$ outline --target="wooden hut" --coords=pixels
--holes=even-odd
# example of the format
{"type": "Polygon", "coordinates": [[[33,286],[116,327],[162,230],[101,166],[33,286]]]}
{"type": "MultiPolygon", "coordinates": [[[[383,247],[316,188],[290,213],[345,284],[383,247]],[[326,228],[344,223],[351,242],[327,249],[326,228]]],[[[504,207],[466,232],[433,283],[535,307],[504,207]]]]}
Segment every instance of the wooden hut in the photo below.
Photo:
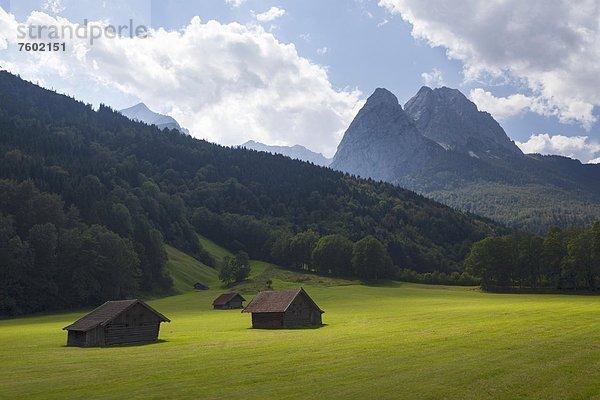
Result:
{"type": "Polygon", "coordinates": [[[213,305],[214,309],[236,309],[243,308],[243,302],[247,300],[238,293],[226,293],[220,295],[213,301],[213,305]]]}
{"type": "Polygon", "coordinates": [[[242,312],[248,313],[252,313],[252,324],[253,328],[271,329],[290,328],[311,325],[322,325],[322,314],[324,313],[310,297],[303,288],[296,289],[281,291],[266,291],[258,293],[255,297],[242,312]]]}
{"type": "Polygon", "coordinates": [[[208,290],[209,288],[209,286],[204,283],[200,282],[196,282],[194,285],[194,289],[199,290],[208,290]]]}
{"type": "Polygon", "coordinates": [[[162,323],[171,321],[142,301],[135,299],[134,300],[108,301],[103,304],[72,324],[62,329],[68,331],[67,346],[91,347],[117,345],[157,341],[161,321],[162,323]]]}

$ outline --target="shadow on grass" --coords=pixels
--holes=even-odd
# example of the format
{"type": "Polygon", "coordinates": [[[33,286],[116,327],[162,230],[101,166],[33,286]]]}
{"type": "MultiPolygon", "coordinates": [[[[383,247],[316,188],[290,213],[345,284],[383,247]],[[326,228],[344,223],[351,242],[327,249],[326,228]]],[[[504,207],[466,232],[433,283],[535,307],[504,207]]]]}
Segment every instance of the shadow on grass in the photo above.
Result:
{"type": "Polygon", "coordinates": [[[163,339],[159,339],[155,341],[140,342],[120,344],[113,345],[99,346],[70,346],[64,345],[61,347],[68,348],[93,349],[102,348],[102,349],[121,348],[135,347],[146,346],[158,345],[164,343],[168,343],[169,341],[163,339]]]}
{"type": "Polygon", "coordinates": [[[555,295],[578,296],[590,296],[595,297],[600,296],[600,290],[578,289],[566,289],[544,288],[536,288],[538,289],[530,288],[489,288],[487,289],[481,289],[481,293],[493,294],[526,295],[536,294],[545,295],[555,295]]]}
{"type": "Polygon", "coordinates": [[[370,287],[380,287],[393,288],[397,288],[402,286],[406,283],[404,282],[387,280],[384,280],[380,281],[364,281],[363,280],[362,285],[370,287]]]}
{"type": "Polygon", "coordinates": [[[296,327],[280,328],[257,328],[251,327],[247,328],[248,330],[267,331],[285,331],[306,330],[314,330],[326,327],[329,324],[322,324],[318,325],[308,325],[296,327]]]}

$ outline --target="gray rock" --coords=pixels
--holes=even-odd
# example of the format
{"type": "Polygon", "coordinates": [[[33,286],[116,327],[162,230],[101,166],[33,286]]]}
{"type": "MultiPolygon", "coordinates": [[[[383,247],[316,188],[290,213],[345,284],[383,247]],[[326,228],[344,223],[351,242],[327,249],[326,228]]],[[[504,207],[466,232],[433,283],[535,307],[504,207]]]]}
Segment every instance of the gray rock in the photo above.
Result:
{"type": "Polygon", "coordinates": [[[369,98],[350,125],[338,147],[330,167],[364,177],[393,182],[397,182],[403,177],[422,168],[431,157],[440,156],[445,150],[433,141],[421,135],[394,95],[386,89],[378,88],[369,98]]]}
{"type": "Polygon", "coordinates": [[[157,113],[151,110],[143,103],[138,103],[138,104],[120,111],[120,113],[132,120],[142,122],[151,125],[155,125],[160,129],[175,129],[186,135],[190,135],[187,129],[181,127],[175,119],[167,115],[157,113]]]}
{"type": "Polygon", "coordinates": [[[298,160],[310,162],[316,165],[327,166],[331,163],[331,159],[327,158],[320,153],[314,152],[301,145],[287,146],[273,146],[250,140],[239,146],[249,149],[266,152],[273,154],[280,154],[298,160]]]}
{"type": "Polygon", "coordinates": [[[422,134],[446,148],[479,157],[491,156],[495,157],[510,156],[522,156],[521,151],[489,113],[481,111],[458,90],[445,87],[433,89],[425,86],[420,89],[418,93],[405,104],[404,108],[422,134]]]}

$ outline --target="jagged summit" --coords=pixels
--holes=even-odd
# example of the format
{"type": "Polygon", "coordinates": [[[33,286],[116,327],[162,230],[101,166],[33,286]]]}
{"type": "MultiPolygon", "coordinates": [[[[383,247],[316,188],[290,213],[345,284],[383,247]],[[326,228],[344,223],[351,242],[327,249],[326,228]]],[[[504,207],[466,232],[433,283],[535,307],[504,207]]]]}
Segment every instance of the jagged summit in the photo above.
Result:
{"type": "Polygon", "coordinates": [[[403,109],[393,94],[385,89],[378,88],[370,97],[351,123],[337,149],[331,167],[359,175],[401,184],[417,190],[462,185],[464,178],[475,179],[483,174],[490,174],[489,167],[483,160],[513,160],[524,156],[490,114],[478,111],[477,107],[458,90],[445,87],[432,89],[424,85],[415,96],[408,101],[403,109]]]}
{"type": "Polygon", "coordinates": [[[485,156],[521,156],[522,152],[510,139],[501,127],[489,113],[478,110],[476,105],[458,90],[446,87],[431,89],[423,86],[418,93],[405,104],[404,109],[423,135],[433,140],[447,149],[451,149],[480,157],[485,156]]]}
{"type": "Polygon", "coordinates": [[[393,93],[388,90],[384,88],[376,88],[372,95],[367,99],[366,105],[373,106],[377,106],[383,104],[388,104],[394,106],[399,104],[397,97],[393,93]]]}
{"type": "Polygon", "coordinates": [[[428,154],[436,154],[444,150],[434,142],[421,135],[409,116],[404,112],[395,95],[386,89],[378,88],[368,99],[356,116],[346,131],[339,145],[331,165],[332,168],[376,179],[388,180],[390,176],[396,176],[398,165],[403,165],[406,171],[414,170],[420,167],[428,154]]]}
{"type": "Polygon", "coordinates": [[[590,202],[600,200],[600,176],[594,166],[583,165],[572,160],[536,155],[524,155],[489,113],[483,112],[457,89],[443,87],[434,89],[424,86],[403,107],[396,103],[396,97],[384,89],[377,89],[352,121],[339,146],[330,167],[360,176],[384,180],[421,193],[455,207],[502,221],[513,226],[527,226],[538,232],[553,224],[560,225],[572,220],[582,221],[594,214],[587,212],[590,202]],[[563,203],[569,206],[557,212],[557,198],[568,199],[563,203]]]}
{"type": "Polygon", "coordinates": [[[428,93],[433,91],[433,89],[428,86],[425,86],[425,85],[421,87],[415,96],[424,95],[428,93]]]}

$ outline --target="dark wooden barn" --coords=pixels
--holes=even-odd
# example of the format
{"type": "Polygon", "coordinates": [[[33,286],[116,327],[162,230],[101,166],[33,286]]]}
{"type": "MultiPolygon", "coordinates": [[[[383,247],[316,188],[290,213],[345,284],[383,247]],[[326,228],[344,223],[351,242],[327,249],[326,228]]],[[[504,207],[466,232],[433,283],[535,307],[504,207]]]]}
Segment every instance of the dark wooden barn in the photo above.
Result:
{"type": "Polygon", "coordinates": [[[62,329],[68,331],[67,346],[91,347],[117,345],[135,343],[152,342],[157,340],[161,322],[170,322],[170,320],[140,300],[108,301],[67,327],[62,329]]]}
{"type": "Polygon", "coordinates": [[[323,312],[302,288],[296,289],[281,291],[266,291],[258,293],[255,297],[242,312],[248,313],[252,313],[252,328],[271,329],[288,328],[299,327],[309,325],[321,325],[323,312]]]}
{"type": "Polygon", "coordinates": [[[194,289],[199,290],[208,290],[209,288],[209,286],[201,282],[196,282],[194,285],[194,289]]]}
{"type": "Polygon", "coordinates": [[[247,300],[238,293],[226,293],[220,295],[213,301],[213,305],[214,309],[236,309],[243,308],[243,302],[247,300]]]}

